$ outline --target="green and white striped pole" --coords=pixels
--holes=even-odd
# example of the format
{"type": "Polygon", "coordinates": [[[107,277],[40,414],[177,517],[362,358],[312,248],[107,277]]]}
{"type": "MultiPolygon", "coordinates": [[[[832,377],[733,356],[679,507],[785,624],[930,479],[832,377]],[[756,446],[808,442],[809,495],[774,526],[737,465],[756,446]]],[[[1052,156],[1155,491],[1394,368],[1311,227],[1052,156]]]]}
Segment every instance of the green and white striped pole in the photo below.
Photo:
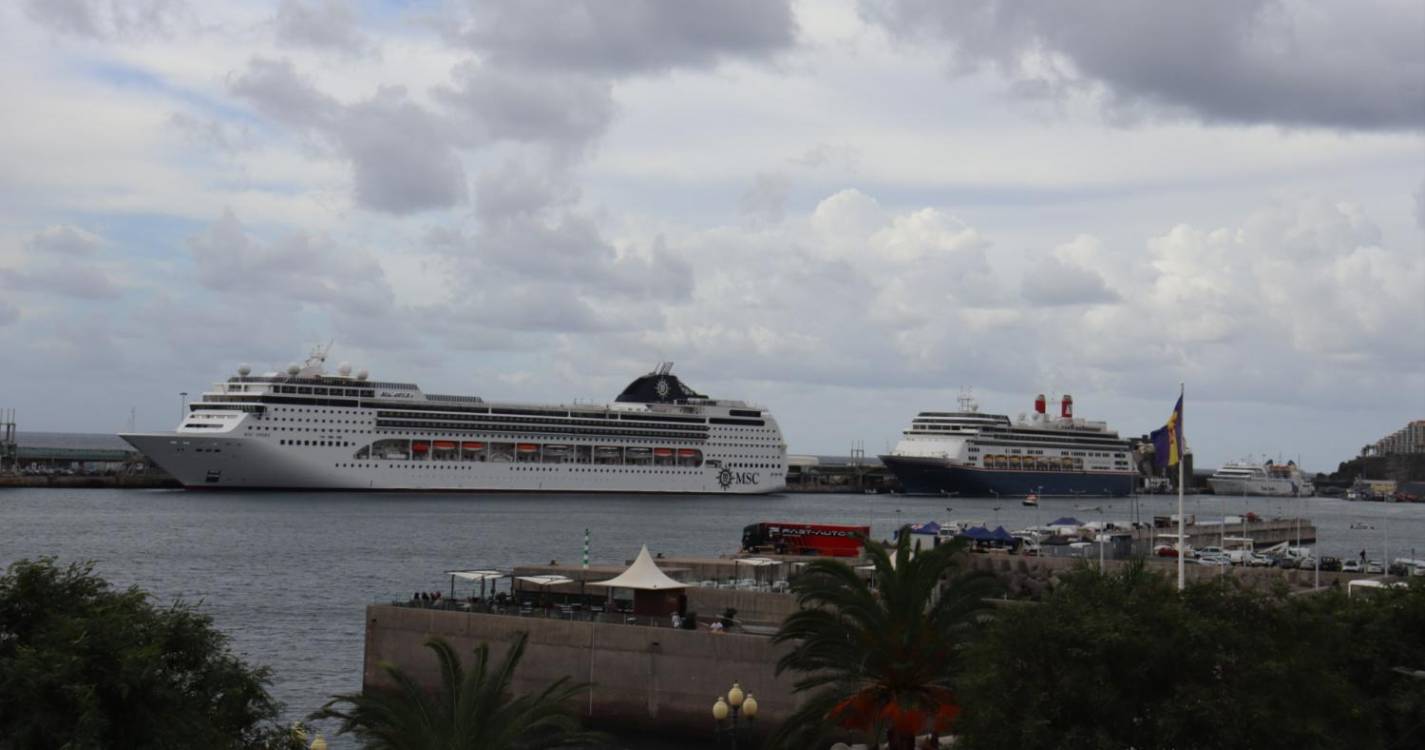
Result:
{"type": "MultiPolygon", "coordinates": [[[[582,556],[582,570],[587,571],[589,564],[590,532],[587,527],[584,531],[584,536],[582,556]]],[[[580,589],[581,599],[583,599],[585,592],[585,586],[587,579],[587,572],[580,579],[580,589]]]]}

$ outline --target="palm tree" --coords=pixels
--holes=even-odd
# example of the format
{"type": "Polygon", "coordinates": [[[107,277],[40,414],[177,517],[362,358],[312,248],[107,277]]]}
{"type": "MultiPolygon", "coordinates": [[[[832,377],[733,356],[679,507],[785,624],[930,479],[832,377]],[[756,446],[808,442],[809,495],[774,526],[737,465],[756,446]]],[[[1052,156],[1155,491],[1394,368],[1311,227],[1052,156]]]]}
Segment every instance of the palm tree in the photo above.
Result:
{"type": "Polygon", "coordinates": [[[498,664],[491,668],[489,644],[483,642],[475,651],[474,669],[466,672],[453,648],[444,640],[433,636],[424,643],[438,658],[441,680],[438,691],[428,691],[401,669],[387,662],[379,665],[393,686],[352,694],[338,695],[310,718],[342,720],[338,733],[353,733],[371,750],[528,750],[601,744],[606,739],[600,734],[581,730],[576,716],[568,710],[568,701],[589,686],[562,678],[538,693],[513,696],[510,689],[513,674],[524,653],[529,633],[521,633],[498,664]]]}
{"type": "Polygon", "coordinates": [[[874,568],[871,586],[846,564],[832,559],[813,561],[791,586],[802,608],[784,621],[773,642],[792,642],[796,646],[779,660],[776,672],[793,671],[802,675],[794,685],[795,692],[817,691],[772,735],[773,747],[822,747],[833,732],[850,730],[864,734],[868,745],[878,746],[884,736],[892,750],[911,747],[921,730],[945,731],[959,711],[952,689],[952,678],[958,669],[961,648],[984,615],[985,601],[999,586],[990,573],[963,571],[963,539],[922,552],[911,550],[908,529],[903,529],[893,553],[873,543],[865,547],[874,568]]]}

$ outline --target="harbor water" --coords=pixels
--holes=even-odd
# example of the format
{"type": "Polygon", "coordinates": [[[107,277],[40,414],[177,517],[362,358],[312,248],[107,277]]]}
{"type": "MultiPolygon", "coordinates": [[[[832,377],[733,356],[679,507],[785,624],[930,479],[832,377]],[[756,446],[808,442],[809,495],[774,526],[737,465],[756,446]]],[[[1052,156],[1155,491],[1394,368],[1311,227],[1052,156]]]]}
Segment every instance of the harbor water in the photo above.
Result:
{"type": "MultiPolygon", "coordinates": [[[[1009,499],[833,494],[758,496],[653,496],[285,493],[209,493],[160,490],[72,490],[16,489],[0,491],[0,563],[51,555],[63,562],[94,560],[99,573],[118,586],[139,585],[164,603],[180,598],[199,603],[247,661],[273,668],[273,693],[286,705],[287,719],[303,718],[337,693],[358,691],[361,682],[365,604],[409,598],[416,591],[449,591],[446,570],[579,561],[586,528],[591,536],[591,564],[617,564],[633,558],[642,544],[669,555],[715,555],[736,552],[743,526],[760,521],[871,524],[875,538],[889,538],[900,524],[925,521],[968,520],[1014,529],[1071,515],[1082,521],[1128,521],[1176,512],[1176,497],[1044,499],[1036,509],[1009,499]]],[[[1249,512],[1268,517],[1303,515],[1317,526],[1321,554],[1348,557],[1390,558],[1425,556],[1425,505],[1353,503],[1327,498],[1283,499],[1191,496],[1185,508],[1201,522],[1249,512]]]]}

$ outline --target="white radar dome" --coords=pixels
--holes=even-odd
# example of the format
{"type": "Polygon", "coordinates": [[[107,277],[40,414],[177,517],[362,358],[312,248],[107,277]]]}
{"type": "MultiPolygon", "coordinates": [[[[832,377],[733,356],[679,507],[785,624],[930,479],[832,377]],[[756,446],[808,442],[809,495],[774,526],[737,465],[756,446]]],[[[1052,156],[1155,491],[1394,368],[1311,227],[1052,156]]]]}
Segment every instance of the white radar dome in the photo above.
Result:
{"type": "Polygon", "coordinates": [[[343,362],[339,365],[338,370],[339,374],[343,376],[349,376],[352,371],[352,365],[348,362],[343,362]]]}
{"type": "Polygon", "coordinates": [[[301,370],[300,366],[295,363],[290,363],[287,368],[287,373],[292,376],[296,376],[301,370]]]}
{"type": "Polygon", "coordinates": [[[241,364],[238,369],[238,374],[243,377],[248,376],[251,372],[251,367],[246,364],[241,364]]]}
{"type": "Polygon", "coordinates": [[[369,376],[368,370],[364,369],[359,370],[356,375],[358,380],[367,380],[369,376]]]}

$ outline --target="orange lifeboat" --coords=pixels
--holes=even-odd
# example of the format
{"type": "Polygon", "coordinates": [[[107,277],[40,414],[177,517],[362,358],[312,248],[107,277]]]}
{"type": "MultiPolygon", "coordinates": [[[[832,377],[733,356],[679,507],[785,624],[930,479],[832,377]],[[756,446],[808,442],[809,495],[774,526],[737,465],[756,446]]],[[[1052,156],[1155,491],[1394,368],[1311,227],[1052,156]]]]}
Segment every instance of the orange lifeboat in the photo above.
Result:
{"type": "Polygon", "coordinates": [[[653,452],[656,457],[671,457],[673,454],[673,450],[669,448],[655,448],[653,452]]]}
{"type": "Polygon", "coordinates": [[[679,449],[677,453],[680,458],[694,458],[698,455],[698,451],[694,449],[679,449]]]}
{"type": "Polygon", "coordinates": [[[485,446],[484,442],[462,442],[462,448],[467,451],[479,451],[484,450],[485,446]]]}
{"type": "Polygon", "coordinates": [[[536,444],[528,444],[522,443],[517,445],[517,451],[521,453],[533,453],[539,451],[539,446],[536,444]]]}
{"type": "Polygon", "coordinates": [[[437,450],[442,450],[447,451],[456,449],[456,443],[451,441],[435,441],[432,446],[437,450]]]}
{"type": "Polygon", "coordinates": [[[415,453],[426,453],[429,449],[429,444],[424,442],[416,442],[412,444],[412,451],[415,453]]]}

